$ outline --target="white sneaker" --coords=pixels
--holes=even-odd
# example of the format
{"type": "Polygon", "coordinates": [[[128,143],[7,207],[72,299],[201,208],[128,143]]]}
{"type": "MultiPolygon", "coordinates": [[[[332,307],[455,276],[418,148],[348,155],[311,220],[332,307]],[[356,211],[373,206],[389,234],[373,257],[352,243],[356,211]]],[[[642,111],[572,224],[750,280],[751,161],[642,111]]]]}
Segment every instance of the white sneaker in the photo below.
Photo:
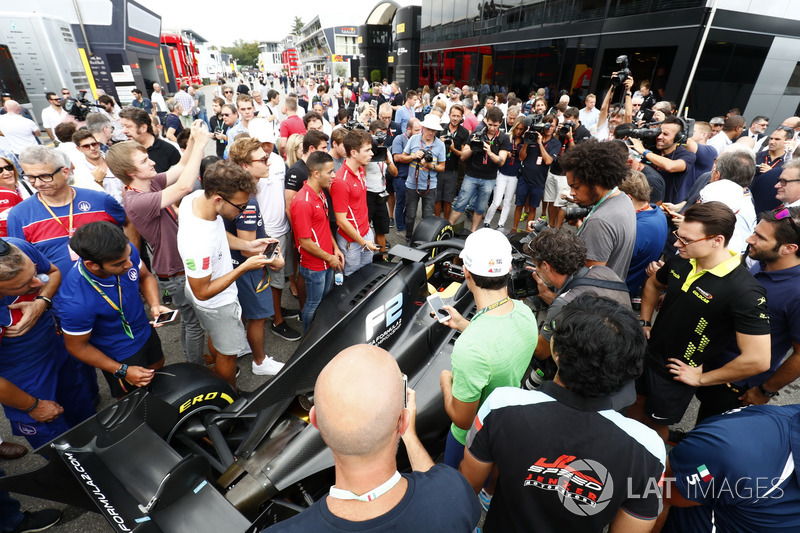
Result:
{"type": "Polygon", "coordinates": [[[284,364],[276,361],[268,355],[260,365],[255,363],[255,361],[252,362],[252,370],[253,374],[258,375],[275,375],[283,368],[284,364]]]}

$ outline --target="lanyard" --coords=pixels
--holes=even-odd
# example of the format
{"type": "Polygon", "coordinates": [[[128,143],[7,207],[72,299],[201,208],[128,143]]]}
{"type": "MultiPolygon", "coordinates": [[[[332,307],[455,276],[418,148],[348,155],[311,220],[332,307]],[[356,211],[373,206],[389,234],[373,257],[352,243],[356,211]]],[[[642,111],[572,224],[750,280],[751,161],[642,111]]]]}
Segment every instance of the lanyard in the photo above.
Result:
{"type": "Polygon", "coordinates": [[[474,321],[485,313],[501,306],[511,299],[507,296],[499,301],[492,304],[478,311],[472,319],[474,321]]]}
{"type": "Polygon", "coordinates": [[[394,488],[401,479],[401,474],[397,471],[395,471],[394,475],[385,482],[376,488],[361,495],[357,495],[350,491],[344,489],[340,489],[333,486],[330,488],[329,495],[334,498],[342,500],[355,500],[365,502],[371,502],[394,488]]]}
{"type": "MultiPolygon", "coordinates": [[[[609,197],[618,191],[618,187],[616,187],[610,191],[605,195],[601,199],[598,203],[594,205],[589,213],[584,220],[584,224],[600,205],[609,197]]],[[[583,223],[576,233],[579,234],[584,226],[583,223]]]]}
{"type": "Polygon", "coordinates": [[[90,278],[83,268],[82,263],[78,262],[78,267],[81,274],[112,308],[119,313],[123,328],[126,334],[129,338],[134,339],[133,333],[121,307],[122,303],[121,285],[118,276],[115,276],[116,280],[116,285],[118,289],[119,299],[119,306],[116,305],[104,292],[93,279],[90,278]]]}
{"type": "Polygon", "coordinates": [[[39,200],[44,206],[51,216],[57,222],[66,230],[69,237],[73,237],[72,236],[74,232],[73,217],[74,207],[75,191],[76,190],[72,189],[72,198],[69,205],[69,227],[67,228],[60,219],[53,211],[48,204],[44,201],[39,193],[36,195],[39,200]]]}

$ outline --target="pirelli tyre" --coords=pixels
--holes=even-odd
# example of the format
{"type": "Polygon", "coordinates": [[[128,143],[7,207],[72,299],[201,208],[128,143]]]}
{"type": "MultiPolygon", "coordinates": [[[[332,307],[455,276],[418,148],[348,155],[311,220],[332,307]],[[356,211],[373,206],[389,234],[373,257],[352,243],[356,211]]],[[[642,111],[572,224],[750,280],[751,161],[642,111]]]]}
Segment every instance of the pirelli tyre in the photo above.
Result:
{"type": "MultiPolygon", "coordinates": [[[[453,226],[446,220],[439,217],[431,216],[422,219],[415,229],[412,238],[412,246],[430,242],[441,241],[452,239],[455,234],[453,226]]],[[[430,258],[435,257],[439,251],[438,247],[430,250],[430,258]]]]}
{"type": "Polygon", "coordinates": [[[148,392],[158,397],[175,408],[178,412],[179,419],[167,439],[168,443],[178,430],[191,434],[204,434],[205,430],[199,422],[197,415],[204,412],[218,412],[234,402],[238,398],[235,388],[209,368],[191,363],[180,363],[166,366],[159,370],[148,388],[148,392]]]}

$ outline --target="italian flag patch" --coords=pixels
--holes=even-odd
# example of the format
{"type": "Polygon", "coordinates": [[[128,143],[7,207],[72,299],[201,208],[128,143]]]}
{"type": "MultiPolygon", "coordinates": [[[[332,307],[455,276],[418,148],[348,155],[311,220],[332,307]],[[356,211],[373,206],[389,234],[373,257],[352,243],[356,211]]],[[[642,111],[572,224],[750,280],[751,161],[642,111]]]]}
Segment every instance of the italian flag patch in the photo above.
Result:
{"type": "Polygon", "coordinates": [[[705,465],[700,465],[697,470],[701,478],[704,482],[707,482],[713,478],[713,477],[705,465]]]}
{"type": "MultiPolygon", "coordinates": [[[[198,270],[198,266],[194,259],[187,259],[186,263],[187,269],[193,271],[198,270]]],[[[206,270],[210,268],[210,256],[202,259],[201,264],[202,262],[201,269],[206,270]]]]}

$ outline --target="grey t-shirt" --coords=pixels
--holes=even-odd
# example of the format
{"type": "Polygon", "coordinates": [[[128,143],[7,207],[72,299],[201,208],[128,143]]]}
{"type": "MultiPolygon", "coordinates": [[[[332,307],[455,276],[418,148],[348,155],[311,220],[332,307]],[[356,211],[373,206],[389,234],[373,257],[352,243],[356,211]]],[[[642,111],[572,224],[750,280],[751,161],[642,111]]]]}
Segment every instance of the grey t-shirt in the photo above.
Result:
{"type": "Polygon", "coordinates": [[[566,279],[564,284],[549,307],[544,322],[540,328],[540,333],[547,342],[551,340],[553,333],[551,323],[565,306],[581,294],[592,291],[600,296],[612,299],[627,308],[631,308],[630,294],[623,282],[610,268],[598,265],[589,268],[583,267],[566,279]],[[617,290],[589,285],[581,285],[570,287],[571,281],[582,278],[610,281],[615,281],[623,284],[622,290],[617,290]]]}
{"type": "Polygon", "coordinates": [[[636,213],[630,198],[625,194],[620,192],[602,202],[592,214],[584,222],[578,233],[587,246],[587,260],[603,262],[617,274],[621,280],[626,279],[632,255],[635,247],[636,231],[636,213]]]}

